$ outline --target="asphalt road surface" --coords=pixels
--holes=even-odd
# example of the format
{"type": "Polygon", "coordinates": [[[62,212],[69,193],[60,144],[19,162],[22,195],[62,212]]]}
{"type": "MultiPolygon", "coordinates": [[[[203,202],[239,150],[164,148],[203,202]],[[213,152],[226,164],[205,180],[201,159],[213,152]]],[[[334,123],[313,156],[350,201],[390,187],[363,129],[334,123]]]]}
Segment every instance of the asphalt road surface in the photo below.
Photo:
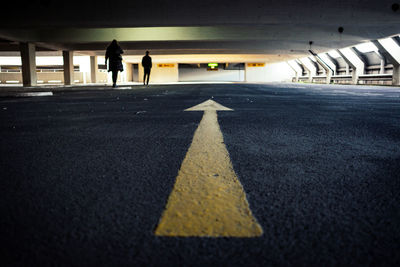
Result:
{"type": "Polygon", "coordinates": [[[55,92],[53,97],[0,97],[0,225],[1,260],[11,266],[341,266],[400,266],[400,87],[365,87],[289,84],[258,85],[254,84],[194,84],[189,85],[159,85],[146,88],[136,86],[134,90],[114,90],[55,92]],[[154,234],[203,112],[186,112],[182,111],[211,98],[234,112],[218,112],[218,120],[233,167],[244,189],[251,211],[263,230],[262,236],[246,238],[230,237],[161,237],[154,234]]]}

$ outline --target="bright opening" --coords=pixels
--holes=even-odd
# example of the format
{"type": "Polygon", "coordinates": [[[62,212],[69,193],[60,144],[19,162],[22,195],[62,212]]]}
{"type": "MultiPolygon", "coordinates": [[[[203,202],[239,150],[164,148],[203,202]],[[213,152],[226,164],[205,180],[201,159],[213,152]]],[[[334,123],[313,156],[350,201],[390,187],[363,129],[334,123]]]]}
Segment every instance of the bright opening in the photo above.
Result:
{"type": "Polygon", "coordinates": [[[365,42],[367,43],[363,43],[355,46],[356,49],[363,53],[371,52],[374,51],[378,51],[378,48],[371,42],[365,42]]]}
{"type": "Polygon", "coordinates": [[[334,58],[338,58],[341,57],[339,53],[335,50],[332,50],[328,52],[329,55],[334,58]]]}

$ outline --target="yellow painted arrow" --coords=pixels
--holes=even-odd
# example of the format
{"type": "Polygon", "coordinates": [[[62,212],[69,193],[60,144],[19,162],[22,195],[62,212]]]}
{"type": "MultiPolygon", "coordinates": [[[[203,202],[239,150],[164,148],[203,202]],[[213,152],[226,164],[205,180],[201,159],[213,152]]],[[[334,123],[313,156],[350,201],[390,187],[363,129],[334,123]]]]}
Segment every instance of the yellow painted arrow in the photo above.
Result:
{"type": "Polygon", "coordinates": [[[217,110],[228,111],[233,110],[219,104],[212,100],[208,100],[185,111],[204,111],[203,117],[194,135],[192,143],[186,155],[179,172],[172,192],[169,197],[165,210],[155,231],[155,235],[160,236],[205,237],[256,237],[262,235],[263,231],[252,214],[242,186],[233,169],[228,152],[223,141],[223,136],[218,123],[217,110]]]}

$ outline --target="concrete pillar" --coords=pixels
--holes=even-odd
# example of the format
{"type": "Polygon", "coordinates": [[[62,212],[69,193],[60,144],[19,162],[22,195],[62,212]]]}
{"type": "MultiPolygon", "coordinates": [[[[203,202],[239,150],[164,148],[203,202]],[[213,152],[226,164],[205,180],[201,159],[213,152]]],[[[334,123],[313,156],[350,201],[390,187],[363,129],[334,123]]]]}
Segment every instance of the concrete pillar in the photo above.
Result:
{"type": "Polygon", "coordinates": [[[312,82],[313,77],[316,77],[317,75],[317,68],[315,66],[308,57],[304,58],[298,59],[304,68],[308,72],[309,76],[308,82],[312,82]]]}
{"type": "Polygon", "coordinates": [[[385,72],[386,59],[383,54],[382,55],[379,51],[375,51],[375,52],[380,59],[380,69],[379,74],[384,74],[385,72]]]}
{"type": "Polygon", "coordinates": [[[314,58],[318,63],[325,71],[326,75],[326,83],[329,84],[330,84],[333,73],[333,71],[330,67],[320,56],[316,55],[315,54],[314,58]]]}
{"type": "Polygon", "coordinates": [[[70,85],[74,83],[74,75],[73,56],[73,51],[63,51],[64,70],[64,84],[66,85],[70,85]]]}
{"type": "Polygon", "coordinates": [[[35,45],[31,43],[20,43],[20,50],[22,65],[22,70],[23,86],[33,86],[37,85],[36,61],[36,54],[35,56],[36,50],[35,45]]]}
{"type": "Polygon", "coordinates": [[[133,64],[129,63],[126,63],[125,69],[126,75],[126,81],[128,82],[132,82],[133,80],[133,64]]]}
{"type": "Polygon", "coordinates": [[[358,84],[359,76],[364,74],[365,65],[364,62],[363,62],[352,48],[345,48],[343,49],[338,49],[337,51],[343,58],[346,62],[347,64],[351,66],[353,70],[352,75],[352,84],[358,84]]]}
{"type": "Polygon", "coordinates": [[[324,61],[330,68],[332,71],[332,75],[336,75],[337,73],[338,66],[337,62],[334,58],[329,55],[329,53],[324,53],[320,55],[321,57],[324,61]]]}
{"type": "Polygon", "coordinates": [[[122,61],[124,71],[123,72],[119,72],[118,78],[119,76],[119,82],[121,83],[125,83],[127,80],[127,65],[125,61],[122,61]]]}
{"type": "Polygon", "coordinates": [[[392,63],[393,67],[392,84],[395,85],[400,85],[400,47],[397,43],[393,38],[386,38],[384,39],[372,41],[379,50],[388,60],[388,61],[392,63]]]}
{"type": "Polygon", "coordinates": [[[350,66],[346,61],[345,64],[346,69],[345,73],[346,75],[350,75],[350,66]]]}
{"type": "Polygon", "coordinates": [[[353,48],[350,48],[352,52],[356,55],[358,59],[362,61],[364,65],[364,70],[363,75],[365,72],[365,70],[369,63],[367,59],[362,55],[364,54],[355,47],[351,47],[353,48]]]}
{"type": "Polygon", "coordinates": [[[90,56],[90,71],[91,83],[97,83],[98,64],[97,60],[97,56],[90,56]]]}
{"type": "Polygon", "coordinates": [[[299,82],[298,81],[299,76],[302,76],[302,72],[303,70],[300,65],[299,65],[297,61],[293,60],[291,60],[286,62],[295,73],[295,82],[299,82]]]}
{"type": "Polygon", "coordinates": [[[318,62],[317,63],[313,57],[306,57],[308,58],[310,63],[315,67],[315,76],[318,76],[319,75],[319,71],[321,68],[321,67],[318,62]]]}
{"type": "Polygon", "coordinates": [[[385,74],[385,60],[383,59],[381,59],[380,65],[380,69],[379,74],[385,74]]]}
{"type": "Polygon", "coordinates": [[[400,66],[398,65],[394,66],[393,67],[392,84],[393,85],[400,85],[400,66]]]}
{"type": "Polygon", "coordinates": [[[308,81],[307,79],[308,82],[312,82],[312,78],[311,73],[303,63],[298,59],[294,61],[299,65],[302,70],[302,77],[304,72],[305,73],[306,73],[308,77],[308,81]]]}

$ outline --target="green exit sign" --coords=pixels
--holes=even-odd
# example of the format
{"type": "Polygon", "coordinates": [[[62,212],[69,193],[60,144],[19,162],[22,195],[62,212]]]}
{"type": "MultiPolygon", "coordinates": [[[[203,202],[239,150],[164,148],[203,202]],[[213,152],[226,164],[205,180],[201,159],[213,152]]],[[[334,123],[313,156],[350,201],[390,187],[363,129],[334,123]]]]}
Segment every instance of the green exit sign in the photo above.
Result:
{"type": "Polygon", "coordinates": [[[218,68],[218,63],[208,63],[208,67],[212,69],[218,68]]]}

